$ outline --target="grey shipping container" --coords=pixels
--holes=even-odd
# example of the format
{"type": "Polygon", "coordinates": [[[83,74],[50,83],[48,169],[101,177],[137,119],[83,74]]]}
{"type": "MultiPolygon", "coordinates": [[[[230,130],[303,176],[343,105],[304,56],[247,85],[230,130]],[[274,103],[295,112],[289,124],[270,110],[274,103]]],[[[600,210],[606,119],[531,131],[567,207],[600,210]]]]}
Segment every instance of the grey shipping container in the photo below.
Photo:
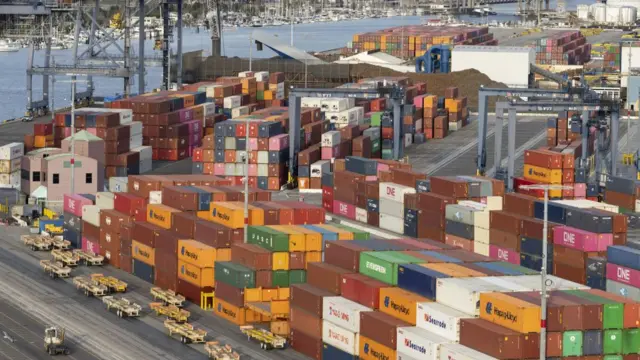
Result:
{"type": "Polygon", "coordinates": [[[71,247],[76,248],[81,248],[82,246],[82,235],[81,231],[75,229],[65,224],[63,224],[63,240],[67,240],[71,243],[71,247]]]}
{"type": "Polygon", "coordinates": [[[586,271],[587,275],[590,275],[604,277],[606,273],[606,266],[607,260],[602,257],[593,257],[591,258],[587,258],[586,265],[586,271]]]}
{"type": "Polygon", "coordinates": [[[240,150],[242,151],[246,150],[246,138],[244,137],[237,137],[236,140],[236,150],[240,150]]]}
{"type": "Polygon", "coordinates": [[[572,227],[595,233],[613,233],[613,221],[611,216],[596,213],[588,209],[572,210],[566,212],[566,225],[572,227]]]}
{"type": "MultiPolygon", "coordinates": [[[[525,237],[521,237],[520,248],[520,252],[534,255],[541,256],[543,251],[543,241],[537,239],[525,237]]],[[[551,242],[547,242],[547,252],[551,257],[553,253],[553,245],[551,242]]]]}
{"type": "Polygon", "coordinates": [[[268,122],[263,122],[259,124],[258,131],[258,136],[262,138],[269,138],[283,133],[282,123],[278,121],[266,121],[268,122]]]}
{"type": "Polygon", "coordinates": [[[445,227],[445,232],[452,235],[471,240],[475,239],[474,238],[474,226],[455,221],[450,220],[446,220],[445,227]]]}
{"type": "Polygon", "coordinates": [[[195,174],[203,174],[204,170],[204,163],[196,162],[192,162],[192,173],[195,174]]]}
{"type": "Polygon", "coordinates": [[[345,160],[345,164],[346,170],[352,172],[364,175],[377,175],[377,161],[374,160],[356,156],[347,156],[345,160]]]}
{"type": "Polygon", "coordinates": [[[139,278],[152,284],[154,283],[154,267],[133,258],[132,269],[132,274],[139,278]]]}
{"type": "Polygon", "coordinates": [[[78,232],[81,232],[82,228],[82,219],[79,217],[67,212],[64,212],[64,224],[68,227],[73,229],[78,232]]]}
{"type": "Polygon", "coordinates": [[[308,166],[298,166],[298,177],[310,177],[310,167],[308,166]]]}
{"type": "Polygon", "coordinates": [[[372,212],[379,212],[379,200],[373,199],[367,199],[367,211],[372,212]]]}
{"type": "Polygon", "coordinates": [[[632,300],[636,301],[640,301],[640,289],[624,284],[612,280],[606,279],[606,291],[611,293],[620,295],[632,300]]]}
{"type": "Polygon", "coordinates": [[[623,193],[631,195],[635,194],[638,183],[636,180],[622,177],[612,176],[607,177],[606,186],[607,189],[616,192],[623,193]]]}
{"type": "Polygon", "coordinates": [[[478,182],[480,185],[480,191],[478,196],[472,194],[471,186],[469,186],[469,197],[485,197],[493,195],[493,183],[490,181],[482,179],[478,179],[473,177],[467,176],[458,176],[458,178],[468,181],[473,182],[478,182]]]}
{"type": "Polygon", "coordinates": [[[574,173],[574,181],[577,183],[586,183],[588,179],[587,174],[585,169],[576,169],[574,173]]]}
{"type": "Polygon", "coordinates": [[[583,355],[587,356],[596,355],[602,355],[603,351],[603,335],[602,330],[588,330],[584,332],[583,339],[583,355]]]}
{"type": "Polygon", "coordinates": [[[404,207],[403,203],[383,198],[382,197],[379,201],[379,213],[385,214],[399,218],[403,218],[404,214],[404,207]]]}
{"type": "Polygon", "coordinates": [[[326,172],[322,174],[322,178],[321,180],[322,186],[330,187],[334,187],[334,181],[333,172],[326,172]]]}

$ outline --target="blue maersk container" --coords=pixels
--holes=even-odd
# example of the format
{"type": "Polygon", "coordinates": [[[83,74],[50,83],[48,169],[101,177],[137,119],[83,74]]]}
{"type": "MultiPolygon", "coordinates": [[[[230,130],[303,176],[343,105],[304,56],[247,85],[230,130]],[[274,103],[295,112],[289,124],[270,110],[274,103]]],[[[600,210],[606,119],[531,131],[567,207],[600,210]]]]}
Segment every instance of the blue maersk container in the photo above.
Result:
{"type": "Polygon", "coordinates": [[[414,264],[404,264],[398,266],[398,287],[425,297],[434,300],[436,299],[436,289],[437,279],[442,278],[448,278],[449,276],[422,266],[414,264]]]}
{"type": "Polygon", "coordinates": [[[353,355],[343,351],[335,347],[325,343],[323,343],[322,359],[341,360],[358,360],[359,357],[357,355],[353,355]]]}
{"type": "Polygon", "coordinates": [[[640,250],[625,246],[618,246],[609,246],[607,249],[607,258],[608,262],[619,265],[636,270],[640,270],[640,250]]]}
{"type": "Polygon", "coordinates": [[[152,284],[154,283],[154,267],[140,261],[136,259],[133,259],[132,268],[132,274],[139,278],[152,284]]]}

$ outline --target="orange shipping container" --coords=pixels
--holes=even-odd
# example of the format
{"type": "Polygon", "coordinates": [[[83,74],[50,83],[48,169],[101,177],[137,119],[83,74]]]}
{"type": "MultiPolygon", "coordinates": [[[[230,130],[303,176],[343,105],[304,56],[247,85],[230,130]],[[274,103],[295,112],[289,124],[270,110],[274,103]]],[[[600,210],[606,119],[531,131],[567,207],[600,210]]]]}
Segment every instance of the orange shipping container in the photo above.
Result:
{"type": "Polygon", "coordinates": [[[187,262],[200,268],[212,268],[216,260],[216,249],[212,247],[195,240],[178,240],[178,259],[187,262]]]}
{"type": "Polygon", "coordinates": [[[521,333],[540,333],[540,322],[541,310],[539,306],[510,296],[502,293],[480,293],[480,318],[487,320],[496,324],[521,333]]]}
{"type": "Polygon", "coordinates": [[[289,229],[287,225],[270,225],[268,227],[288,235],[289,241],[289,252],[303,252],[305,248],[305,234],[289,229]]]}
{"type": "Polygon", "coordinates": [[[260,288],[245,288],[244,291],[244,301],[245,303],[252,302],[260,302],[264,301],[262,296],[263,290],[260,288]]]}
{"type": "Polygon", "coordinates": [[[381,288],[379,294],[379,310],[398,319],[416,326],[417,303],[427,302],[431,302],[431,300],[396,287],[389,287],[385,288],[381,288]]]}
{"type": "Polygon", "coordinates": [[[289,326],[289,322],[287,321],[272,321],[270,324],[270,331],[274,334],[285,337],[289,337],[290,328],[289,326]]]}
{"type": "Polygon", "coordinates": [[[306,252],[305,254],[304,252],[305,260],[305,269],[307,268],[309,263],[317,262],[321,262],[322,260],[322,252],[306,252]]]}
{"type": "Polygon", "coordinates": [[[222,262],[231,261],[231,249],[229,248],[219,248],[217,249],[216,250],[216,261],[222,262]]]}
{"type": "Polygon", "coordinates": [[[179,260],[178,263],[178,278],[186,281],[190,283],[199,287],[208,287],[206,286],[214,287],[214,268],[200,268],[185,261],[179,260]]]}
{"type": "Polygon", "coordinates": [[[215,222],[233,229],[239,229],[244,227],[244,210],[236,204],[231,202],[219,202],[215,203],[211,203],[211,209],[209,213],[209,220],[215,222]]]}
{"type": "Polygon", "coordinates": [[[322,251],[322,234],[312,230],[296,225],[289,225],[289,227],[304,234],[305,236],[305,251],[309,252],[312,251],[322,251]]]}
{"type": "Polygon", "coordinates": [[[231,322],[237,325],[242,325],[246,324],[245,313],[245,308],[239,308],[233,305],[219,299],[215,297],[213,309],[215,314],[221,317],[226,320],[231,322]]]}
{"type": "Polygon", "coordinates": [[[131,253],[133,258],[151,266],[155,266],[155,249],[148,246],[144,244],[137,242],[139,241],[132,240],[132,245],[131,253]]]}
{"type": "Polygon", "coordinates": [[[168,230],[171,229],[172,223],[172,214],[179,211],[179,210],[160,204],[148,204],[147,207],[147,222],[168,230]]]}
{"type": "Polygon", "coordinates": [[[383,345],[368,338],[364,336],[359,334],[359,360],[373,360],[390,359],[388,360],[396,359],[396,351],[383,345]]]}
{"type": "Polygon", "coordinates": [[[427,264],[423,265],[423,266],[450,276],[453,277],[482,277],[486,276],[486,274],[470,269],[464,267],[454,263],[438,263],[434,264],[427,264]]]}

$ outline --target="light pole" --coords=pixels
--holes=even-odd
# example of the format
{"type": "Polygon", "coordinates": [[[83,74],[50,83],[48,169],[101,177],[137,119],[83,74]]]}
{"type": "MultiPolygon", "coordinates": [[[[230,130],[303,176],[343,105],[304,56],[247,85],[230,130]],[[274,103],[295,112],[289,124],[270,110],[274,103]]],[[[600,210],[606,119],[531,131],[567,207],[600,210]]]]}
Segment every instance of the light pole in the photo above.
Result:
{"type": "Polygon", "coordinates": [[[540,360],[546,360],[546,341],[547,299],[547,284],[548,232],[548,212],[549,190],[557,190],[572,189],[568,186],[549,184],[536,184],[534,185],[524,185],[519,187],[526,190],[544,190],[544,204],[543,227],[543,239],[541,272],[541,320],[540,324],[541,328],[540,337],[540,360]]]}
{"type": "Polygon", "coordinates": [[[252,71],[252,57],[253,39],[253,31],[251,31],[249,37],[249,71],[252,71]]]}
{"type": "Polygon", "coordinates": [[[248,229],[249,217],[248,202],[249,194],[248,196],[249,186],[249,155],[250,151],[249,146],[250,141],[249,140],[249,117],[247,117],[245,121],[245,140],[244,173],[245,171],[244,178],[244,238],[243,236],[244,243],[248,243],[248,229]]]}
{"type": "MultiPolygon", "coordinates": [[[[74,139],[75,131],[75,103],[76,83],[81,82],[87,83],[87,80],[78,80],[74,78],[70,80],[56,81],[58,82],[67,83],[71,83],[71,142],[70,147],[71,145],[70,154],[71,152],[70,166],[71,172],[70,183],[70,194],[73,194],[75,189],[75,137],[74,139]]],[[[67,74],[70,76],[85,76],[83,75],[77,75],[67,74]]]]}

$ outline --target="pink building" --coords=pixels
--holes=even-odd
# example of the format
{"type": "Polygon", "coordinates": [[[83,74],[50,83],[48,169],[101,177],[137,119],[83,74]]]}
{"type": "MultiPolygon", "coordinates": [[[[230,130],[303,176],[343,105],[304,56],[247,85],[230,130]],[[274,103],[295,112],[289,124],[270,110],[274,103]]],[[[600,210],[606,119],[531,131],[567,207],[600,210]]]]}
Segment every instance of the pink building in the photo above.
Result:
{"type": "MultiPolygon", "coordinates": [[[[41,175],[42,179],[41,185],[47,187],[47,201],[62,201],[64,193],[70,193],[71,187],[71,162],[72,154],[68,153],[61,153],[43,158],[41,175]]],[[[99,167],[96,159],[79,155],[75,155],[74,184],[74,193],[85,194],[94,194],[103,189],[98,186],[99,167]]]]}
{"type": "Polygon", "coordinates": [[[104,187],[105,157],[105,144],[104,140],[82,129],[73,135],[66,138],[62,141],[61,146],[62,152],[71,153],[71,141],[74,140],[74,152],[78,155],[96,159],[98,166],[98,189],[103,189],[104,187]]]}
{"type": "Polygon", "coordinates": [[[30,195],[42,184],[42,169],[43,159],[49,156],[61,153],[63,150],[56,148],[43,148],[41,149],[34,150],[26,154],[21,158],[21,167],[22,171],[21,178],[21,191],[27,194],[30,195]]]}

